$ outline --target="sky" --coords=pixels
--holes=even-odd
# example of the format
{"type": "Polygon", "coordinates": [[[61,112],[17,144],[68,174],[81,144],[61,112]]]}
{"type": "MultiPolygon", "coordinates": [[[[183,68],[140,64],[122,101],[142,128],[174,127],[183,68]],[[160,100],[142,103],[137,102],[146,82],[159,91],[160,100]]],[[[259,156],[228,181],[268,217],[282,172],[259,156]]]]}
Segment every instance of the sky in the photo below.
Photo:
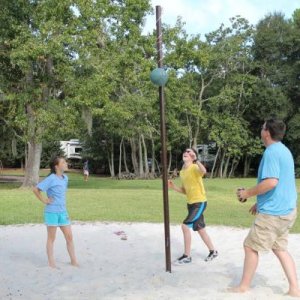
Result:
{"type": "MultiPolygon", "coordinates": [[[[251,24],[255,24],[267,14],[271,12],[283,12],[287,18],[291,17],[294,10],[300,7],[300,0],[151,0],[153,6],[158,5],[162,5],[162,22],[173,26],[176,22],[177,16],[181,16],[183,21],[186,23],[185,29],[190,34],[204,34],[215,30],[223,23],[228,26],[230,18],[237,15],[240,15],[248,20],[251,24]]],[[[155,28],[155,17],[153,14],[152,16],[148,16],[144,31],[145,33],[150,32],[155,28]]]]}

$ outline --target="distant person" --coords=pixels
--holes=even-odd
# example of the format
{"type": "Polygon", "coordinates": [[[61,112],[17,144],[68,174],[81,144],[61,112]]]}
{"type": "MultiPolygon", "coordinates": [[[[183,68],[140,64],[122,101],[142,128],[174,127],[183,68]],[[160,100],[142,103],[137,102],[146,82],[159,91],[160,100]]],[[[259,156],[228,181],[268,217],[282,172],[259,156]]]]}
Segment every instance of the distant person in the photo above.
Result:
{"type": "Polygon", "coordinates": [[[272,250],[280,262],[288,280],[289,286],[288,295],[300,297],[300,292],[298,284],[295,264],[293,259],[287,250],[289,230],[292,228],[297,216],[297,209],[296,207],[297,195],[295,179],[294,162],[291,152],[281,141],[285,135],[286,127],[283,121],[271,118],[267,120],[263,125],[261,131],[261,138],[266,148],[259,166],[258,175],[258,183],[255,187],[248,189],[239,189],[237,195],[240,201],[244,201],[251,197],[257,196],[257,202],[251,208],[249,212],[256,216],[252,227],[244,242],[245,255],[243,276],[239,285],[230,291],[242,293],[248,291],[258,265],[259,253],[265,251],[272,250]]]}
{"type": "Polygon", "coordinates": [[[53,249],[57,228],[59,227],[63,233],[66,240],[67,248],[73,266],[78,266],[77,260],[75,254],[71,225],[68,213],[66,207],[66,194],[68,183],[68,178],[64,173],[67,169],[67,164],[64,158],[56,156],[50,164],[51,169],[51,173],[33,189],[33,192],[40,201],[45,204],[44,215],[45,223],[47,226],[48,235],[46,249],[47,247],[48,262],[50,267],[56,268],[55,260],[54,258],[53,249]],[[45,198],[41,192],[45,192],[47,194],[47,198],[45,198]]]}
{"type": "Polygon", "coordinates": [[[84,163],[83,167],[84,181],[88,182],[86,181],[88,181],[89,173],[89,162],[87,159],[84,163]]]}
{"type": "Polygon", "coordinates": [[[187,264],[192,262],[191,253],[191,234],[190,229],[192,229],[198,233],[210,252],[204,261],[210,261],[217,257],[218,253],[205,229],[206,225],[204,219],[204,212],[207,206],[207,200],[202,177],[206,174],[206,169],[202,163],[197,159],[197,151],[191,148],[189,148],[184,151],[183,156],[184,165],[180,172],[180,176],[182,183],[182,187],[178,187],[169,179],[169,188],[186,195],[187,199],[187,203],[188,215],[184,221],[183,220],[182,228],[184,239],[184,254],[176,260],[176,264],[182,265],[187,264]]]}

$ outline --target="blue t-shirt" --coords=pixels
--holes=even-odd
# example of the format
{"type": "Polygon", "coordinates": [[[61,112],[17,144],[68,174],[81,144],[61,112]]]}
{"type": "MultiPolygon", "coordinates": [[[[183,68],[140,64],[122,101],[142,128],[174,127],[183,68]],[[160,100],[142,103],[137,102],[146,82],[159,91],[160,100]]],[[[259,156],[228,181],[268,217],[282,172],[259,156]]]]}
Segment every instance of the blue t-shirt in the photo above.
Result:
{"type": "Polygon", "coordinates": [[[52,203],[49,204],[45,206],[45,212],[56,213],[66,212],[66,197],[65,197],[67,189],[68,183],[68,177],[65,175],[62,176],[64,177],[60,177],[55,174],[51,174],[38,184],[37,187],[40,190],[47,193],[48,198],[52,198],[52,203]]]}
{"type": "Polygon", "coordinates": [[[264,194],[257,196],[258,212],[261,213],[271,215],[288,215],[296,207],[297,195],[294,167],[294,161],[290,150],[280,142],[277,142],[267,147],[261,160],[258,172],[258,183],[268,178],[274,178],[278,179],[278,183],[276,187],[264,194]]]}

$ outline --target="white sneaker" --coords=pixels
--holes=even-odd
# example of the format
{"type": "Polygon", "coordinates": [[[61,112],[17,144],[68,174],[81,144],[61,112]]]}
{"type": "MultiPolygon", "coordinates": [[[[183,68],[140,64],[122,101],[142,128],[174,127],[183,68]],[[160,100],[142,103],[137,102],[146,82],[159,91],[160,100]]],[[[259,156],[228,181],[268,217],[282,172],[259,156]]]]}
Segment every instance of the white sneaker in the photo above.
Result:
{"type": "Polygon", "coordinates": [[[206,262],[211,261],[217,257],[218,257],[218,251],[214,250],[211,250],[209,253],[209,254],[205,260],[206,262]]]}
{"type": "Polygon", "coordinates": [[[181,265],[188,264],[192,262],[192,258],[187,256],[188,255],[183,254],[182,256],[178,258],[175,262],[176,265],[181,265]]]}

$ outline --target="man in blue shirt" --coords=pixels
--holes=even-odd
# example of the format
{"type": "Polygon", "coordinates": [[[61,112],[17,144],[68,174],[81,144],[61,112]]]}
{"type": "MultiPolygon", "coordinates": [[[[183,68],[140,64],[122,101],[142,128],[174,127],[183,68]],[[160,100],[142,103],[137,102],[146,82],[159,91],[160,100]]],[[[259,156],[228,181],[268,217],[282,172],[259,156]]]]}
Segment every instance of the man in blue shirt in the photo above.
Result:
{"type": "Polygon", "coordinates": [[[258,264],[258,252],[272,250],[279,260],[287,277],[289,284],[289,290],[288,294],[296,297],[300,297],[300,292],[297,278],[295,262],[287,250],[288,238],[288,234],[296,219],[297,215],[297,194],[294,169],[294,161],[291,153],[287,147],[281,143],[285,133],[286,127],[283,121],[275,119],[268,119],[262,127],[261,133],[261,137],[266,149],[261,160],[258,172],[258,183],[255,187],[248,189],[239,189],[237,193],[238,198],[242,202],[250,197],[257,196],[257,203],[251,207],[250,211],[256,218],[250,231],[244,243],[245,254],[244,269],[242,279],[238,287],[232,289],[231,291],[242,293],[248,291],[258,264]]]}

